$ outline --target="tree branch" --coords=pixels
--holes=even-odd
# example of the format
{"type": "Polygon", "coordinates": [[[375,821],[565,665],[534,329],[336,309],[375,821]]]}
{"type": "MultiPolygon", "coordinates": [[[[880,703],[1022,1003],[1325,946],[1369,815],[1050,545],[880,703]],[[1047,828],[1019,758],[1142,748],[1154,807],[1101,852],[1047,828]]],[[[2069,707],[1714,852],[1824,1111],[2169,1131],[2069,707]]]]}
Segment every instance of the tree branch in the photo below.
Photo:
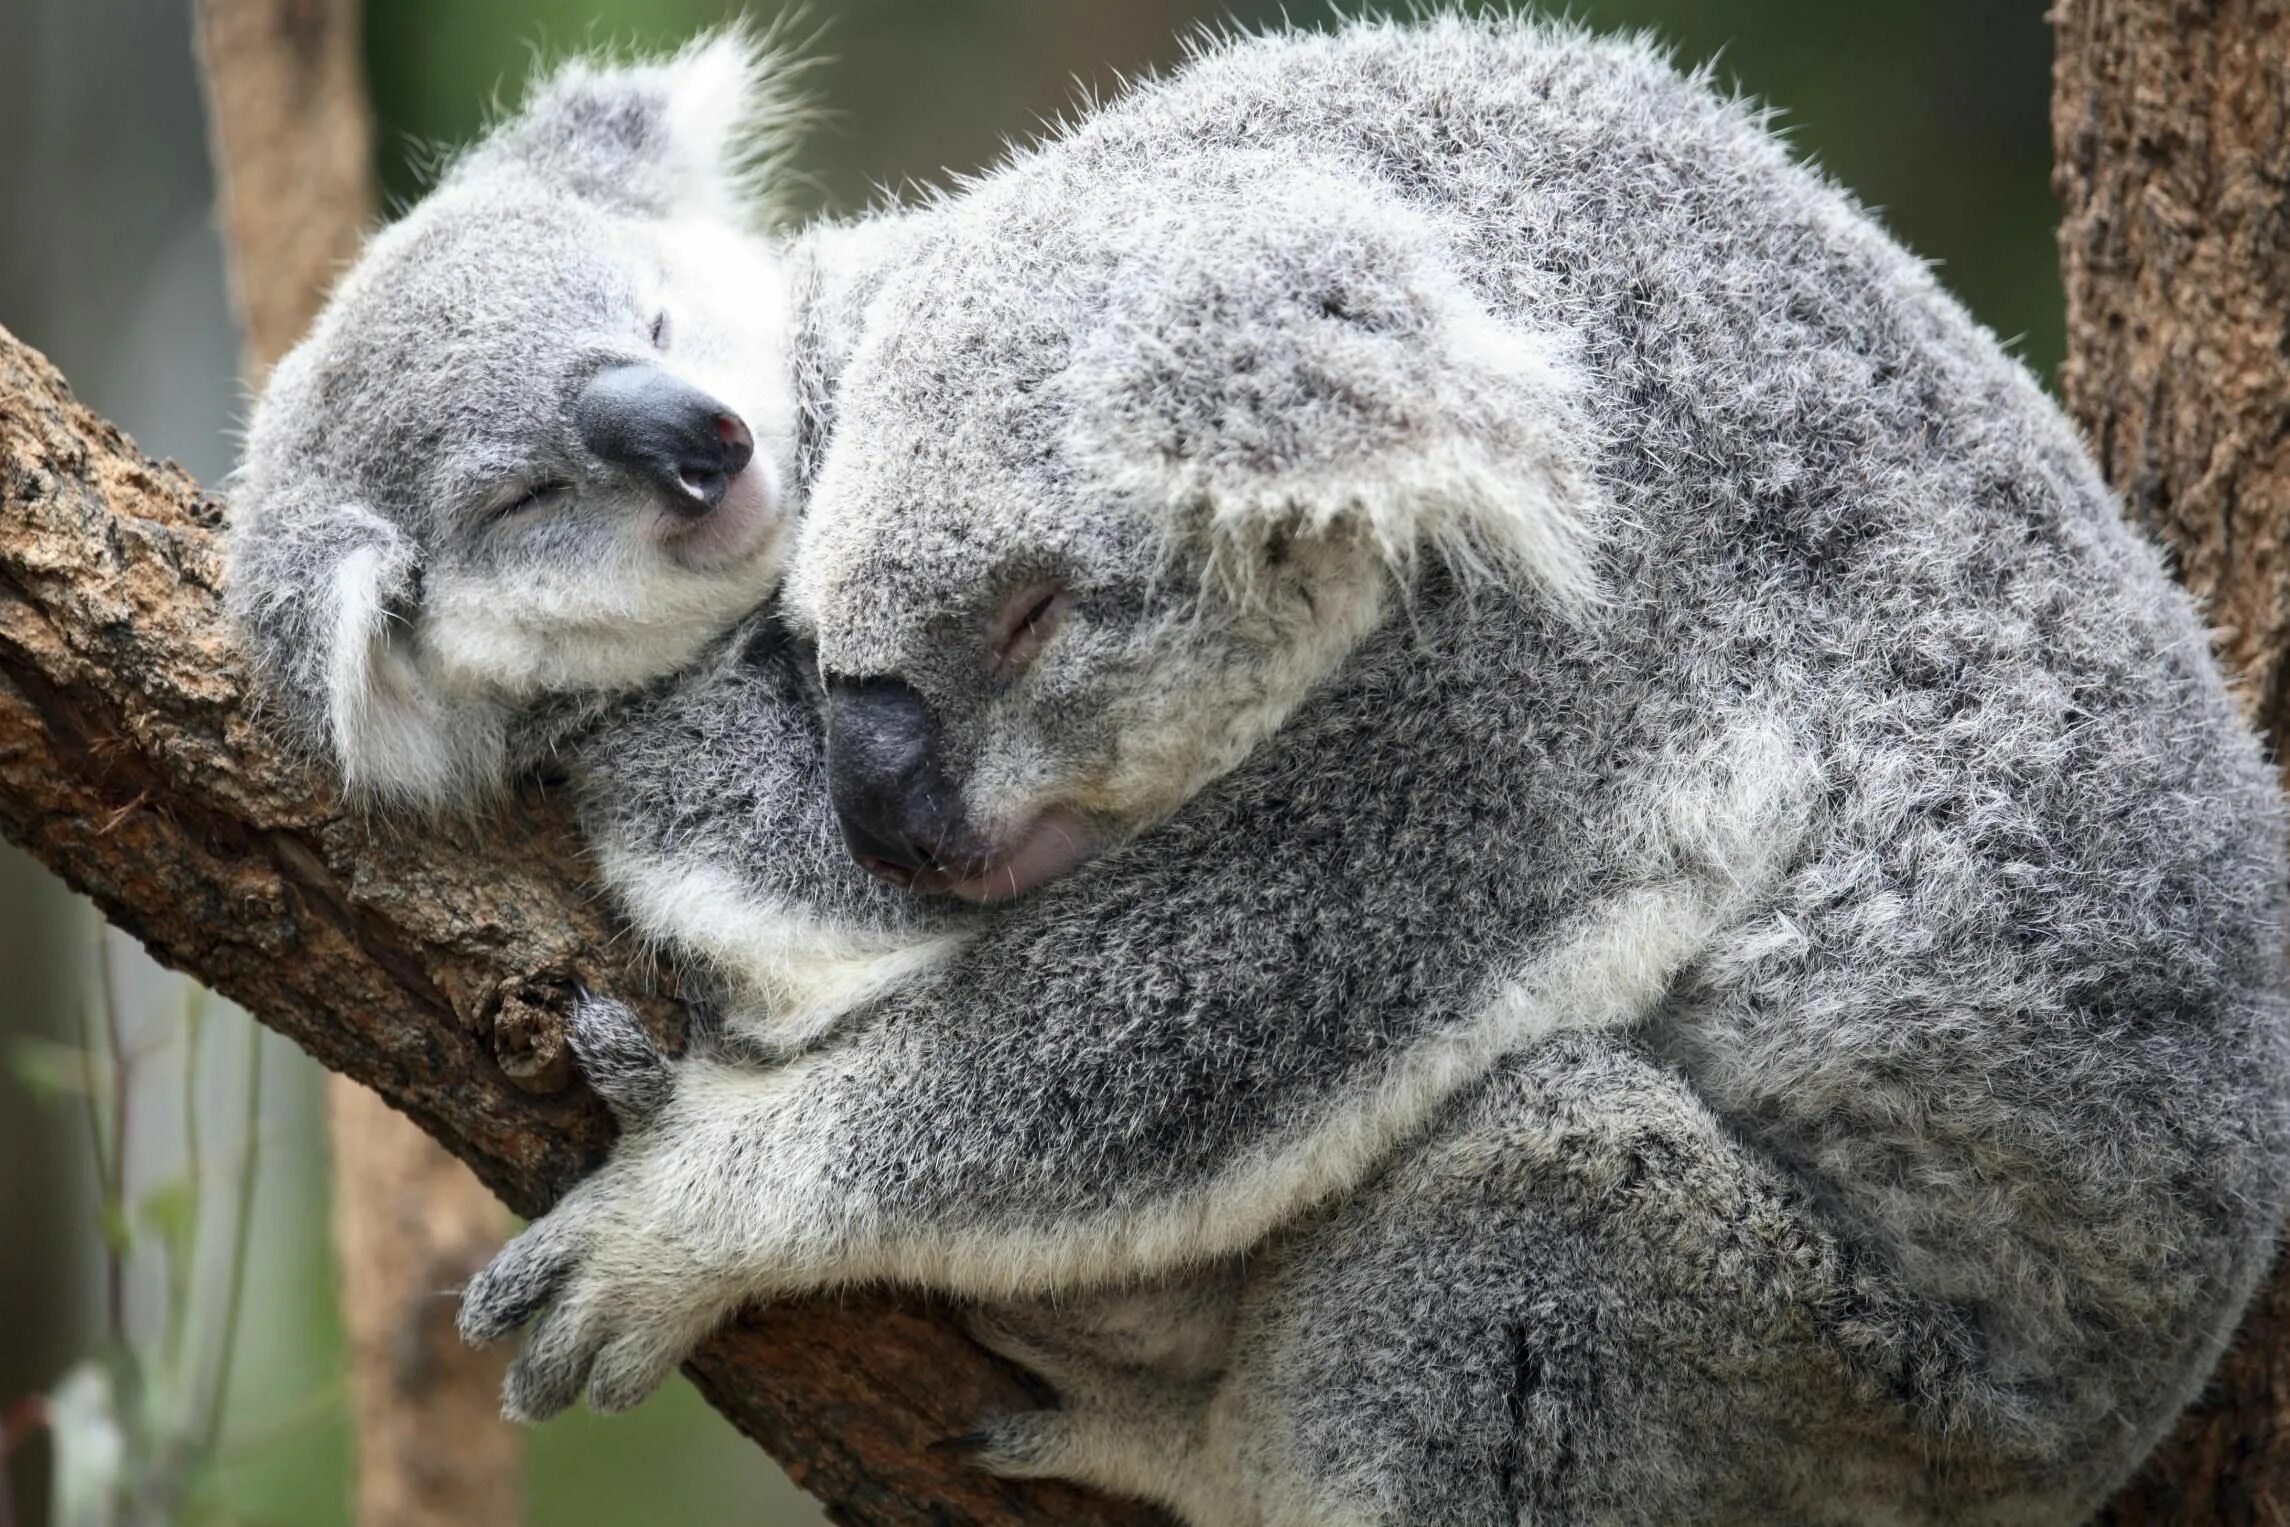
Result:
{"type": "MultiPolygon", "coordinates": [[[[222,507],[175,467],[145,458],[122,432],[81,407],[45,360],[0,330],[0,829],[86,894],[157,956],[240,1003],[333,1069],[366,1083],[469,1164],[514,1210],[535,1216],[605,1153],[611,1129],[601,1104],[571,1081],[561,1026],[572,979],[630,995],[658,986],[585,889],[580,853],[563,810],[533,794],[486,823],[408,827],[352,815],[248,713],[240,663],[220,606],[222,507]]],[[[690,1371],[710,1400],[846,1521],[862,1523],[1144,1523],[1156,1517],[1060,1488],[993,1481],[926,1447],[990,1410],[1038,1403],[934,1307],[872,1294],[759,1310],[705,1346],[690,1371]]],[[[677,1041],[672,1003],[651,996],[640,1003],[664,1040],[677,1041]]]]}
{"type": "MultiPolygon", "coordinates": [[[[485,1188],[433,1141],[359,1084],[335,1073],[326,1086],[337,1281],[347,1341],[355,1447],[355,1520],[371,1525],[414,1521],[509,1522],[522,1517],[522,1434],[499,1416],[502,1354],[470,1351],[456,1339],[452,1306],[434,1290],[466,1281],[500,1248],[505,1216],[485,1188]]],[[[361,68],[359,0],[198,0],[195,32],[232,294],[245,341],[245,373],[258,381],[313,321],[337,272],[355,257],[375,204],[372,129],[361,68]]]]}

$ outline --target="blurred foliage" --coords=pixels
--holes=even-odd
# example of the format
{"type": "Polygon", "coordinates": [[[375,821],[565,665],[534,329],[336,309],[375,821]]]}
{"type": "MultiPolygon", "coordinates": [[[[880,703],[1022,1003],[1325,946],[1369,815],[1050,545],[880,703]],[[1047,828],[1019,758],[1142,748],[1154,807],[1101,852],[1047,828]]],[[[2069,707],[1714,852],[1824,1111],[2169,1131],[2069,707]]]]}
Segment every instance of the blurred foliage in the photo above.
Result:
{"type": "Polygon", "coordinates": [[[82,1146],[97,1183],[80,1236],[100,1246],[103,1319],[92,1349],[35,1397],[13,1398],[0,1420],[0,1462],[40,1431],[49,1439],[48,1521],[55,1527],[138,1527],[161,1523],[216,1527],[243,1519],[221,1460],[240,1357],[264,1121],[262,1032],[242,1011],[228,1009],[227,1037],[236,1043],[239,1079],[230,1097],[236,1127],[216,1130],[207,993],[189,982],[168,983],[181,1008],[156,1025],[123,999],[116,937],[90,911],[83,913],[95,976],[84,984],[73,1042],[19,1034],[8,1048],[9,1074],[36,1107],[68,1108],[83,1124],[82,1146]],[[154,1080],[167,1083],[173,1115],[153,1092],[154,1080]],[[137,1298],[138,1280],[156,1297],[137,1298]]]}

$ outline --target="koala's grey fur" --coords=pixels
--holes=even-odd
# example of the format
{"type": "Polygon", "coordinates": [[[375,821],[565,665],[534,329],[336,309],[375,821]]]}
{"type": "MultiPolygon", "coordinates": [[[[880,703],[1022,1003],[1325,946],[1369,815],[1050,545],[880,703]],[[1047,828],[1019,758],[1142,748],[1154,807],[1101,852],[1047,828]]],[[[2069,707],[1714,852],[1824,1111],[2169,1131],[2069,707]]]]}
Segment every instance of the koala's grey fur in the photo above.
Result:
{"type": "MultiPolygon", "coordinates": [[[[575,1044],[627,1131],[615,1157],[471,1286],[463,1324],[481,1338],[539,1316],[509,1388],[517,1412],[632,1403],[740,1300],[883,1277],[999,1300],[982,1334],[1059,1383],[1066,1409],[994,1421],[976,1440],[986,1464],[1154,1495],[1198,1522],[2071,1519],[2121,1479],[2199,1384],[2266,1258],[2284,1194],[2279,802],[2187,609],[2034,384],[1903,254],[1757,126],[1642,48],[1515,22],[1446,21],[1226,45],[900,225],[898,256],[856,288],[823,240],[790,247],[793,479],[814,489],[793,583],[815,654],[766,618],[673,688],[616,708],[581,751],[583,811],[608,876],[641,928],[711,962],[732,996],[725,1046],[663,1069],[609,1002],[584,1009],[575,1044]],[[997,831],[1084,776],[1099,858],[994,912],[913,901],[860,874],[835,839],[818,711],[820,670],[901,678],[930,694],[973,817],[997,831]],[[998,601],[1049,566],[1076,587],[1074,616],[1018,685],[978,681],[978,630],[998,601]]],[[[276,679],[333,714],[332,620],[270,626],[276,679]]],[[[446,783],[503,767],[498,747],[446,783]]]]}
{"type": "Polygon", "coordinates": [[[1900,249],[1732,105],[1636,46],[1518,22],[1439,21],[1222,45],[929,210],[862,313],[791,578],[826,672],[911,682],[938,710],[970,810],[1006,822],[1081,781],[1104,855],[995,913],[903,904],[837,859],[809,653],[767,627],[593,738],[583,790],[602,862],[642,927],[710,958],[739,995],[732,1035],[788,1057],[767,1070],[730,1052],[687,1060],[608,1165],[471,1287],[464,1326],[483,1337],[540,1316],[510,1383],[513,1409],[626,1404],[737,1301],[874,1278],[1077,1304],[996,1318],[993,1338],[1062,1383],[1068,1408],[987,1427],[984,1460],[1157,1496],[1197,1522],[2071,1519],[2092,1509],[2197,1390],[2268,1256],[2284,1198],[2283,865],[2277,792],[2210,659],[2203,629],[2038,388],[1900,249]],[[999,600],[1050,566],[1078,593],[1070,624],[1017,685],[984,682],[979,634],[999,600]],[[1169,1306],[1166,1365],[1064,1340],[1100,1299],[1169,1306]]]}

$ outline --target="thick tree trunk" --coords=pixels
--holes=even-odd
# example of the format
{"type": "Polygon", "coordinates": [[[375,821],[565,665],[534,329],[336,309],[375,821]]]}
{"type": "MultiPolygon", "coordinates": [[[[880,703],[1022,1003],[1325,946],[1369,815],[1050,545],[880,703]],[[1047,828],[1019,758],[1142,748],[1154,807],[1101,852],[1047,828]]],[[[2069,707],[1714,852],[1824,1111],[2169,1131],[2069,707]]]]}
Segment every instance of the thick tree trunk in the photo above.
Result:
{"type": "Polygon", "coordinates": [[[210,144],[234,307],[242,325],[248,376],[256,383],[309,326],[335,278],[355,256],[375,206],[372,126],[362,70],[361,0],[196,0],[196,45],[208,110],[210,144]]]}
{"type": "MultiPolygon", "coordinates": [[[[468,1350],[454,1336],[451,1305],[435,1292],[467,1280],[500,1245],[504,1216],[488,1191],[441,1147],[352,1079],[328,1073],[328,1119],[333,1171],[334,1237],[348,1347],[356,1465],[355,1519],[366,1527],[445,1527],[516,1522],[522,1516],[522,1438],[497,1413],[502,1355],[468,1350]]],[[[371,125],[361,68],[361,8],[356,0],[200,0],[197,37],[224,240],[250,380],[257,382],[313,320],[331,281],[356,253],[375,204],[371,125]]]]}
{"type": "MultiPolygon", "coordinates": [[[[2054,121],[2069,348],[2062,389],[2132,515],[2174,549],[2184,581],[2204,598],[2254,724],[2278,741],[2290,716],[2290,0],[2063,0],[2052,13],[2057,32],[2054,121]]],[[[2290,1523],[2290,1263],[2255,1303],[2207,1398],[2112,1508],[2116,1523],[2290,1523]]]]}
{"type": "MultiPolygon", "coordinates": [[[[529,797],[482,825],[442,823],[416,830],[350,814],[249,715],[240,664],[219,604],[221,506],[172,466],[146,459],[120,431],[81,408],[47,362],[0,330],[0,830],[59,872],[166,963],[193,974],[416,1120],[518,1212],[536,1215],[604,1154],[611,1130],[600,1104],[572,1082],[560,1026],[572,979],[639,998],[664,1040],[676,1039],[673,1004],[642,994],[659,983],[604,918],[561,810],[529,797]]],[[[870,1294],[756,1311],[705,1346],[690,1368],[702,1391],[846,1521],[864,1523],[1146,1523],[1153,1515],[1067,1490],[991,1481],[927,1444],[968,1428],[979,1412],[1036,1403],[1018,1379],[970,1345],[945,1311],[870,1294]]]]}

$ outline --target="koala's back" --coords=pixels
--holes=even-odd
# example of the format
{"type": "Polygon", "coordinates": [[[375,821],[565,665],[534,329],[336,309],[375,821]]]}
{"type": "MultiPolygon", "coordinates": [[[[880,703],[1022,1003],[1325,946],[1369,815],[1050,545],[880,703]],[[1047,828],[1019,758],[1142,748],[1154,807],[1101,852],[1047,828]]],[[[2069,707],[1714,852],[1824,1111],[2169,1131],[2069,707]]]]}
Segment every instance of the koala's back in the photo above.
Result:
{"type": "MultiPolygon", "coordinates": [[[[1859,1251],[1946,1312],[1926,1326],[1959,1416],[2041,1458],[2110,1460],[2137,1450],[2194,1391],[2268,1253],[2283,1197],[2285,1063],[2281,811],[2272,775],[2234,712],[2191,604],[2120,515],[2073,432],[2020,366],[1842,193],[1790,159],[1750,111],[1678,76],[1645,49],[1515,22],[1446,22],[1237,43],[1119,104],[1017,170],[1011,194],[1063,219],[1157,191],[1177,141],[1206,166],[1221,152],[1330,154],[1450,228],[1459,270],[1494,312],[1573,342],[1604,443],[1612,617],[1578,638],[1553,629],[1543,679],[1609,686],[1618,698],[1582,747],[1692,736],[1745,705],[1769,715],[1820,760],[1820,822],[1777,903],[1737,928],[1665,1006],[1648,1040],[1730,1124],[1805,1186],[1859,1251]]],[[[1511,679],[1449,653],[1458,685],[1511,679]]]]}

